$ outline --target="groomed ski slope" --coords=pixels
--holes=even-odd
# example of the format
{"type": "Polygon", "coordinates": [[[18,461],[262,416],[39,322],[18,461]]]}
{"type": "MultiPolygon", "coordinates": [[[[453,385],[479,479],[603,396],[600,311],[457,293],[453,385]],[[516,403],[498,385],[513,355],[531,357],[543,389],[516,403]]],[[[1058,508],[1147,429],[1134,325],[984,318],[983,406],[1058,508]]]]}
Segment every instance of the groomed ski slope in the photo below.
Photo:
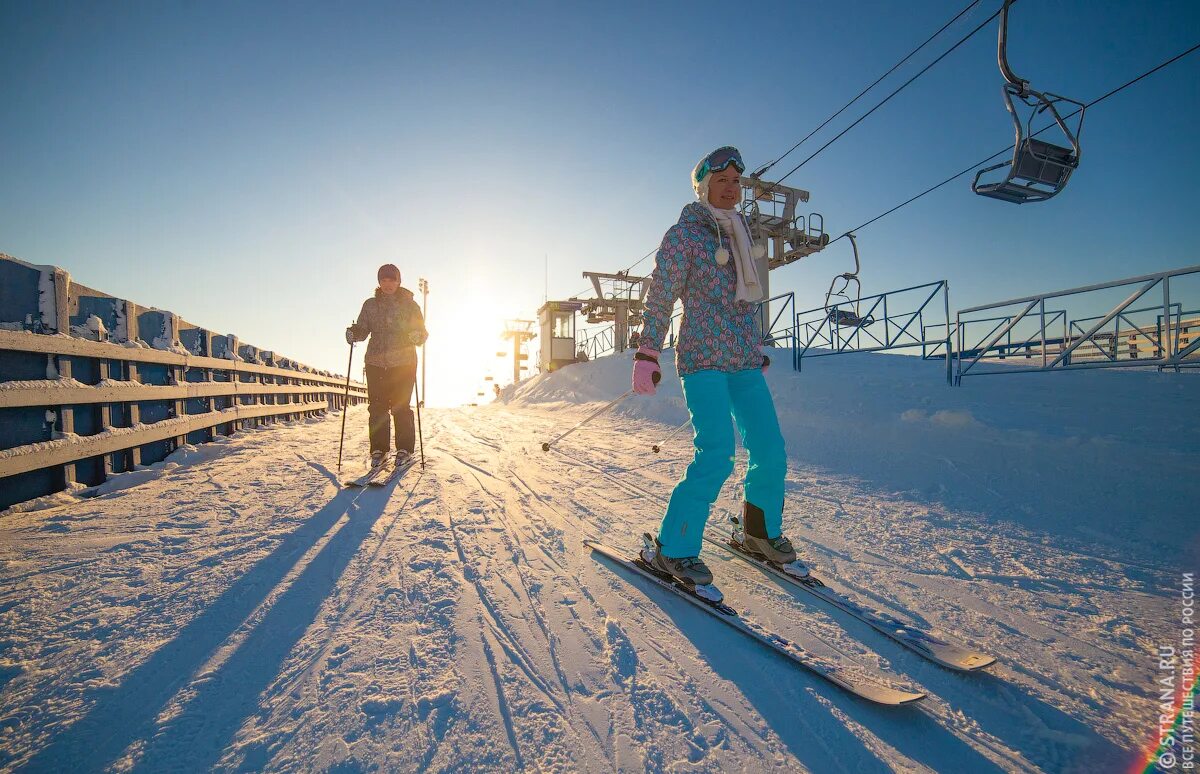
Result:
{"type": "MultiPolygon", "coordinates": [[[[0,762],[4,770],[368,770],[1124,772],[1146,751],[1157,732],[1154,646],[1178,639],[1176,587],[1180,568],[1196,566],[1196,528],[1184,504],[1196,502],[1199,379],[1142,372],[990,377],[950,390],[941,366],[905,358],[863,355],[770,372],[791,454],[785,522],[799,549],[839,590],[873,606],[932,625],[1000,658],[985,674],[953,674],[718,549],[705,550],[729,603],[813,652],[850,659],[930,696],[915,706],[884,709],[857,699],[582,548],[585,536],[632,547],[651,528],[689,456],[687,435],[650,451],[684,413],[670,368],[658,397],[632,399],[543,454],[540,445],[628,387],[629,361],[621,356],[579,365],[511,387],[496,406],[423,412],[428,463],[381,491],[338,488],[335,472],[340,416],[259,431],[192,450],[88,500],[62,497],[0,517],[0,762]]],[[[738,505],[738,465],[709,526],[738,505]]],[[[365,408],[347,417],[352,448],[365,447],[365,408]]]]}

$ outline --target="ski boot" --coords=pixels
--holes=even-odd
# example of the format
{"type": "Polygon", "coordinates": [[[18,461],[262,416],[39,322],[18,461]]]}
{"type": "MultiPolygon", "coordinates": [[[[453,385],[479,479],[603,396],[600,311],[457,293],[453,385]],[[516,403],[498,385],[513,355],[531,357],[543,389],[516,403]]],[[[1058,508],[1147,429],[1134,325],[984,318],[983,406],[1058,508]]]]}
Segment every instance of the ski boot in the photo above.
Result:
{"type": "Polygon", "coordinates": [[[386,460],[386,453],[382,451],[371,451],[370,466],[372,471],[378,470],[382,466],[383,466],[386,460]]]}
{"type": "Polygon", "coordinates": [[[648,534],[643,534],[644,545],[639,555],[642,562],[650,569],[660,575],[668,577],[707,602],[717,603],[723,599],[722,593],[712,584],[713,576],[711,572],[699,557],[668,558],[662,555],[660,541],[648,534]]]}
{"type": "Polygon", "coordinates": [[[401,469],[413,463],[414,461],[414,455],[406,449],[400,449],[395,452],[394,461],[394,467],[397,469],[401,469]]]}
{"type": "Polygon", "coordinates": [[[802,579],[809,577],[809,569],[797,559],[797,555],[790,541],[781,535],[774,538],[767,538],[763,511],[747,501],[744,505],[743,517],[741,521],[734,517],[734,530],[731,542],[738,548],[760,559],[778,567],[794,577],[802,579]]]}

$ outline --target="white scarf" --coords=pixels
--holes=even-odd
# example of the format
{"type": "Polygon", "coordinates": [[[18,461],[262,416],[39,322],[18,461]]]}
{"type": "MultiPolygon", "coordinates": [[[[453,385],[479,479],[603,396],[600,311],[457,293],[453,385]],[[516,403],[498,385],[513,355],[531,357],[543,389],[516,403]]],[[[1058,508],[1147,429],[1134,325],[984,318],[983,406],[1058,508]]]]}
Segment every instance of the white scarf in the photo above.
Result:
{"type": "Polygon", "coordinates": [[[705,201],[705,205],[718,223],[718,244],[721,227],[730,234],[737,280],[736,285],[736,297],[739,301],[754,303],[763,299],[763,292],[752,251],[752,241],[744,222],[735,210],[726,210],[717,208],[705,201]]]}

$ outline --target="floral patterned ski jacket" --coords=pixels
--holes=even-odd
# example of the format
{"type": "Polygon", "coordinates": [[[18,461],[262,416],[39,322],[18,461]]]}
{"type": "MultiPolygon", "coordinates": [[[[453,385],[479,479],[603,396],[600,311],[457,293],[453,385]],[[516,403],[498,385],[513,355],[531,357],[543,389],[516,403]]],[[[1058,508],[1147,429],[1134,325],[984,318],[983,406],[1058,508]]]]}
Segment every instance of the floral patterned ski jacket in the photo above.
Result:
{"type": "Polygon", "coordinates": [[[681,377],[704,369],[731,372],[762,367],[762,359],[755,304],[736,300],[736,271],[733,260],[719,266],[715,259],[716,250],[722,246],[733,253],[728,234],[718,230],[715,218],[701,202],[693,202],[683,208],[678,222],[667,231],[658,252],[645,305],[644,326],[638,343],[658,350],[662,349],[675,301],[682,298],[684,309],[676,347],[676,366],[681,377]]]}

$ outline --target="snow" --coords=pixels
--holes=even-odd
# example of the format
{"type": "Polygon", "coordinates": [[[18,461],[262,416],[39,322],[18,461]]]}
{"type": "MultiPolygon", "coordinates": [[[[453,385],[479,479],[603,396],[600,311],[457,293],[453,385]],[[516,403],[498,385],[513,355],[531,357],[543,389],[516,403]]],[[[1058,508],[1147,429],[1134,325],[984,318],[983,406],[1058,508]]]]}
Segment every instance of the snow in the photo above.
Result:
{"type": "Polygon", "coordinates": [[[237,337],[232,334],[226,334],[226,340],[228,344],[221,357],[237,362],[245,362],[243,358],[238,354],[237,350],[239,345],[237,337]]]}
{"type": "Polygon", "coordinates": [[[167,351],[182,355],[191,355],[190,351],[186,349],[179,340],[174,338],[172,333],[167,333],[163,335],[155,337],[150,343],[150,347],[156,350],[167,351]]]}
{"type": "Polygon", "coordinates": [[[71,325],[71,335],[74,337],[83,338],[94,341],[106,341],[108,338],[108,333],[100,317],[94,314],[89,316],[84,325],[71,325]]]}
{"type": "Polygon", "coordinates": [[[39,312],[42,326],[48,330],[57,331],[57,301],[55,287],[55,274],[56,268],[51,266],[37,267],[40,271],[39,284],[39,312]]]}
{"type": "MultiPolygon", "coordinates": [[[[539,446],[629,388],[628,355],[574,366],[512,386],[493,406],[422,411],[428,462],[385,490],[343,490],[336,483],[341,414],[241,435],[179,452],[157,468],[117,478],[86,499],[72,496],[0,517],[0,767],[38,770],[167,769],[365,771],[371,770],[1124,772],[1157,737],[1156,644],[1177,641],[1178,572],[1196,565],[1197,378],[1194,374],[1090,373],[986,377],[950,389],[941,364],[880,355],[827,358],[797,374],[777,364],[768,374],[790,450],[786,525],[801,553],[840,590],[875,608],[921,622],[1000,658],[985,674],[954,674],[712,547],[705,554],[731,605],[819,655],[847,658],[930,695],[913,708],[885,709],[863,703],[582,548],[584,537],[631,548],[655,524],[690,455],[685,434],[650,452],[687,415],[671,366],[655,398],[632,397],[542,454],[539,446]]],[[[348,412],[346,476],[363,464],[367,411],[348,412]]],[[[715,535],[738,502],[742,452],[709,524],[715,535]]]]}
{"type": "Polygon", "coordinates": [[[0,391],[34,389],[44,390],[69,389],[92,387],[102,388],[111,387],[145,387],[143,383],[130,380],[120,380],[108,378],[101,380],[93,385],[81,382],[73,378],[60,376],[52,379],[36,380],[13,380],[0,382],[0,391]]]}
{"type": "MultiPolygon", "coordinates": [[[[136,423],[128,427],[114,427],[91,435],[83,436],[73,433],[59,433],[53,440],[34,443],[0,450],[0,459],[8,458],[58,449],[69,445],[87,442],[98,442],[111,438],[140,432],[147,429],[163,429],[175,426],[188,426],[196,416],[191,415],[166,419],[151,423],[136,423]]],[[[228,414],[236,419],[237,407],[211,412],[216,415],[228,414]]],[[[55,412],[47,410],[47,422],[52,424],[56,420],[55,412]]]]}
{"type": "Polygon", "coordinates": [[[116,304],[115,311],[115,327],[112,333],[112,340],[116,342],[125,342],[129,340],[128,329],[127,306],[128,302],[121,302],[116,304]]]}
{"type": "Polygon", "coordinates": [[[171,352],[182,355],[187,355],[191,354],[179,341],[171,339],[167,337],[156,337],[150,344],[151,348],[158,350],[171,352]]]}
{"type": "Polygon", "coordinates": [[[42,389],[50,390],[87,387],[89,385],[69,377],[57,377],[57,378],[38,380],[12,380],[0,382],[0,391],[9,390],[42,389]]]}
{"type": "MultiPolygon", "coordinates": [[[[946,386],[943,362],[881,354],[837,356],[810,362],[799,375],[787,367],[790,358],[784,349],[767,372],[791,458],[869,481],[900,494],[982,512],[1001,519],[1122,546],[1126,540],[1137,540],[1145,551],[1200,557],[1200,545],[1178,539],[1194,533],[1194,503],[1200,500],[1200,411],[1200,372],[1160,373],[1154,370],[1082,371],[1041,374],[1010,374],[968,378],[960,388],[946,386]]],[[[576,390],[592,400],[614,397],[628,388],[627,363],[616,357],[601,360],[605,367],[573,366],[549,378],[537,377],[502,392],[502,399],[515,406],[565,406],[576,390]]],[[[634,420],[656,420],[674,427],[688,418],[669,350],[664,356],[664,386],[653,399],[628,399],[615,412],[634,420]]],[[[690,432],[672,441],[675,448],[690,446],[690,432]]]]}

